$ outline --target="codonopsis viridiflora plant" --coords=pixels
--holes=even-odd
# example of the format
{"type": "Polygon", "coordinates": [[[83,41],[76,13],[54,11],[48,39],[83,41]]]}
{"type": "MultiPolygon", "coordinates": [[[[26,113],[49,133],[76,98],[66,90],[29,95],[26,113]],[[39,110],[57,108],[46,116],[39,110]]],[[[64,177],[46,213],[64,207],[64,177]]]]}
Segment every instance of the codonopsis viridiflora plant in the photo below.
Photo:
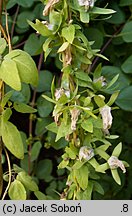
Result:
{"type": "Polygon", "coordinates": [[[111,144],[110,140],[119,137],[115,135],[110,135],[109,129],[111,128],[113,118],[112,115],[112,110],[118,107],[111,107],[118,96],[118,91],[114,92],[111,96],[109,100],[106,100],[106,91],[115,83],[118,78],[118,75],[113,78],[110,83],[107,83],[105,79],[101,74],[101,64],[98,65],[94,72],[91,71],[91,67],[94,57],[98,56],[108,60],[98,52],[100,51],[92,48],[93,41],[88,41],[83,32],[82,28],[83,24],[87,24],[99,15],[108,15],[116,12],[110,9],[96,7],[96,1],[78,0],[73,1],[59,0],[51,0],[43,2],[45,5],[43,13],[45,21],[36,20],[36,23],[28,22],[37,32],[47,38],[43,45],[45,62],[49,54],[53,53],[59,55],[59,59],[62,64],[61,72],[62,72],[60,88],[55,88],[55,79],[53,80],[51,88],[52,99],[45,95],[43,97],[54,104],[54,108],[53,113],[54,121],[46,127],[50,131],[56,133],[56,141],[63,137],[68,141],[68,143],[62,156],[62,160],[58,167],[60,169],[66,168],[68,171],[68,176],[65,190],[61,195],[61,199],[91,199],[92,192],[96,191],[103,194],[103,189],[98,181],[100,177],[99,173],[105,173],[109,168],[114,179],[120,186],[121,182],[117,169],[119,167],[125,174],[128,164],[125,162],[118,159],[122,149],[122,143],[120,143],[114,148],[113,152],[108,154],[107,151],[111,144]]]}

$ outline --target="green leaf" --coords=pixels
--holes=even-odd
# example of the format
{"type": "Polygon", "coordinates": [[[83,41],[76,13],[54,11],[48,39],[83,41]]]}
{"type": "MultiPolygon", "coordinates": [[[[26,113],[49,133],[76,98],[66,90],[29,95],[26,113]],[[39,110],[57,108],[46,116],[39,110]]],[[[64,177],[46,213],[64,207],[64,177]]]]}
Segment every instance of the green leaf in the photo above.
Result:
{"type": "Polygon", "coordinates": [[[61,138],[66,136],[72,133],[73,131],[71,129],[71,123],[65,124],[65,122],[62,122],[58,129],[58,130],[55,142],[56,142],[61,138]]]}
{"type": "Polygon", "coordinates": [[[74,170],[74,177],[77,181],[80,187],[84,190],[87,188],[88,184],[88,176],[89,172],[88,171],[88,167],[84,165],[79,169],[74,170]]]}
{"type": "Polygon", "coordinates": [[[35,191],[34,194],[37,198],[39,200],[47,200],[47,196],[43,193],[39,191],[35,191]]]}
{"type": "Polygon", "coordinates": [[[105,164],[98,165],[95,170],[98,172],[105,173],[106,170],[110,168],[109,167],[108,163],[103,163],[105,164]]]}
{"type": "Polygon", "coordinates": [[[101,157],[107,161],[109,159],[109,155],[104,151],[101,149],[97,148],[96,150],[95,148],[95,153],[100,155],[101,157]]]}
{"type": "Polygon", "coordinates": [[[4,123],[7,122],[12,114],[12,110],[10,108],[6,108],[2,113],[2,119],[4,123]]]}
{"type": "Polygon", "coordinates": [[[89,163],[96,169],[99,165],[99,164],[95,158],[93,158],[89,160],[88,163],[89,163]]]}
{"type": "Polygon", "coordinates": [[[24,11],[22,11],[22,12],[18,14],[17,18],[17,22],[16,23],[17,27],[21,28],[22,29],[27,29],[25,28],[29,29],[29,25],[27,21],[27,19],[33,21],[35,18],[35,14],[31,11],[27,10],[29,11],[26,10],[24,11]]]}
{"type": "Polygon", "coordinates": [[[72,44],[75,36],[75,26],[73,25],[69,25],[69,26],[62,29],[62,37],[63,37],[71,44],[72,44]]]}
{"type": "Polygon", "coordinates": [[[47,70],[43,70],[39,72],[39,80],[37,88],[36,87],[37,92],[39,92],[50,91],[51,89],[51,85],[53,78],[53,76],[51,72],[47,70]]]}
{"type": "Polygon", "coordinates": [[[104,190],[102,186],[101,187],[101,183],[100,185],[97,181],[93,181],[92,179],[93,185],[93,190],[103,195],[104,195],[104,190]]]}
{"type": "Polygon", "coordinates": [[[115,180],[117,184],[121,185],[121,182],[117,169],[111,169],[112,176],[114,180],[115,180]]]}
{"type": "Polygon", "coordinates": [[[131,7],[132,4],[132,0],[126,0],[128,1],[124,0],[120,0],[120,6],[129,6],[130,5],[131,7]]]}
{"type": "Polygon", "coordinates": [[[20,77],[16,63],[12,60],[13,59],[8,58],[8,53],[5,57],[5,58],[0,67],[0,79],[1,79],[7,84],[14,89],[18,91],[22,90],[21,89],[21,82],[20,77]]]}
{"type": "Polygon", "coordinates": [[[12,182],[9,189],[8,193],[11,200],[26,200],[26,191],[23,185],[20,181],[16,180],[12,182]]]}
{"type": "Polygon", "coordinates": [[[62,13],[60,12],[54,11],[56,10],[51,10],[49,14],[49,22],[51,27],[51,31],[52,30],[54,34],[58,31],[62,22],[62,13]]]}
{"type": "Polygon", "coordinates": [[[132,74],[132,55],[130,55],[125,61],[122,65],[121,67],[124,73],[128,74],[132,74]]]}
{"type": "Polygon", "coordinates": [[[113,9],[117,12],[110,17],[112,18],[105,20],[109,23],[116,24],[118,25],[119,24],[125,23],[125,17],[126,19],[124,11],[120,8],[118,3],[115,1],[114,2],[113,1],[111,5],[112,9],[113,9]]]}
{"type": "Polygon", "coordinates": [[[52,103],[56,104],[56,101],[46,95],[42,95],[42,97],[46,99],[48,101],[52,103]]]}
{"type": "Polygon", "coordinates": [[[6,93],[2,99],[1,104],[2,108],[4,108],[6,104],[9,100],[11,97],[13,93],[13,91],[10,91],[6,93]]]}
{"type": "Polygon", "coordinates": [[[105,97],[102,96],[102,97],[99,95],[95,95],[94,98],[95,103],[99,106],[97,107],[101,107],[105,106],[105,101],[104,103],[105,97]]]}
{"type": "Polygon", "coordinates": [[[21,136],[15,125],[14,125],[10,122],[7,121],[2,124],[2,129],[1,127],[2,133],[2,138],[5,145],[10,152],[16,157],[20,159],[22,159],[24,156],[24,150],[22,141],[21,136]]]}
{"type": "Polygon", "coordinates": [[[51,142],[51,146],[55,149],[58,150],[63,148],[67,146],[68,143],[69,142],[64,139],[66,138],[62,138],[56,142],[51,142]]]}
{"type": "MultiPolygon", "coordinates": [[[[20,161],[20,165],[22,169],[28,173],[29,169],[28,168],[29,159],[28,154],[25,154],[23,159],[20,161]]],[[[30,165],[30,170],[32,173],[33,169],[34,164],[32,162],[30,165]]]]}
{"type": "Polygon", "coordinates": [[[58,132],[58,128],[55,122],[52,123],[47,126],[46,125],[46,129],[54,133],[57,133],[58,132]]]}
{"type": "Polygon", "coordinates": [[[91,133],[93,133],[93,124],[90,118],[86,120],[83,120],[83,121],[81,125],[82,128],[87,131],[91,133]]]}
{"type": "Polygon", "coordinates": [[[107,104],[108,106],[112,106],[113,104],[116,100],[119,94],[119,91],[117,91],[113,93],[110,98],[107,104]]]}
{"type": "Polygon", "coordinates": [[[95,80],[101,77],[102,64],[100,63],[96,68],[93,74],[93,80],[95,80]]]}
{"type": "Polygon", "coordinates": [[[6,48],[7,44],[5,39],[4,38],[0,38],[0,55],[2,55],[6,48]]]}
{"type": "Polygon", "coordinates": [[[57,53],[59,53],[65,51],[69,45],[69,42],[64,42],[58,50],[57,53]]]}
{"type": "Polygon", "coordinates": [[[29,1],[25,0],[18,0],[20,1],[16,0],[15,0],[17,4],[18,4],[23,7],[27,8],[32,6],[35,0],[27,0],[29,1]]]}
{"type": "Polygon", "coordinates": [[[89,13],[88,13],[84,11],[80,11],[80,18],[81,22],[85,23],[89,23],[89,13]]]}
{"type": "Polygon", "coordinates": [[[22,140],[24,148],[24,153],[28,153],[28,146],[27,137],[26,133],[25,133],[22,131],[20,131],[20,133],[22,140]]]}
{"type": "Polygon", "coordinates": [[[75,72],[75,75],[77,78],[82,80],[91,82],[92,81],[90,77],[89,78],[88,73],[84,72],[82,71],[84,70],[79,70],[75,72]]]}
{"type": "Polygon", "coordinates": [[[65,151],[67,154],[69,159],[70,157],[73,161],[76,157],[76,154],[74,150],[68,147],[67,148],[66,146],[65,151]]]}
{"type": "Polygon", "coordinates": [[[37,165],[36,172],[36,176],[40,179],[44,179],[51,174],[53,166],[52,165],[52,161],[49,159],[43,159],[45,160],[40,160],[37,165]]]}
{"type": "Polygon", "coordinates": [[[119,74],[118,74],[114,77],[113,78],[108,84],[106,88],[107,89],[108,89],[118,80],[119,76],[119,74]]]}
{"type": "Polygon", "coordinates": [[[35,133],[36,135],[40,135],[44,134],[47,130],[46,126],[47,126],[52,122],[52,118],[50,117],[47,117],[43,118],[38,118],[37,121],[35,129],[35,133]]]}
{"type": "Polygon", "coordinates": [[[120,154],[122,150],[122,143],[120,142],[114,149],[112,153],[113,156],[119,157],[120,154]]]}
{"type": "Polygon", "coordinates": [[[48,29],[48,27],[41,22],[37,19],[36,18],[36,23],[35,24],[32,22],[28,20],[29,21],[27,21],[29,25],[37,31],[43,36],[48,36],[52,35],[52,31],[48,29]]]}
{"type": "Polygon", "coordinates": [[[69,160],[62,160],[60,164],[58,165],[58,169],[62,169],[66,168],[69,162],[69,160]]]}
{"type": "MultiPolygon", "coordinates": [[[[103,44],[103,36],[102,32],[98,29],[97,28],[89,27],[90,28],[86,28],[85,27],[84,32],[87,37],[89,41],[94,41],[94,45],[93,43],[92,48],[97,49],[101,48],[103,44]]],[[[98,77],[99,78],[101,75],[98,77]]],[[[96,77],[95,79],[97,79],[96,77]]]]}
{"type": "Polygon", "coordinates": [[[52,93],[48,92],[46,93],[44,94],[46,95],[41,95],[37,100],[37,106],[38,112],[41,118],[42,117],[46,117],[52,112],[53,108],[53,103],[50,102],[46,99],[49,98],[50,98],[51,94],[52,93]]]}
{"type": "MultiPolygon", "coordinates": [[[[29,103],[29,102],[31,95],[31,91],[29,85],[25,83],[22,83],[22,87],[21,91],[16,91],[14,90],[12,95],[10,99],[11,101],[15,102],[15,101],[23,103],[29,103]]],[[[7,86],[6,87],[7,92],[9,89],[9,92],[11,88],[7,86]]]]}
{"type": "Polygon", "coordinates": [[[132,86],[131,86],[124,88],[120,93],[116,101],[116,104],[122,109],[128,111],[132,111],[132,96],[131,94],[132,90],[132,86]]]}
{"type": "Polygon", "coordinates": [[[88,185],[88,186],[84,192],[80,191],[78,192],[77,197],[78,200],[91,200],[93,188],[93,184],[92,181],[89,180],[88,185]]]}
{"type": "MultiPolygon", "coordinates": [[[[16,63],[17,69],[19,73],[19,78],[20,76],[21,82],[23,82],[28,84],[32,84],[33,86],[37,86],[38,82],[38,71],[34,61],[33,60],[28,53],[25,52],[21,50],[14,50],[12,51],[8,54],[6,55],[6,59],[11,59],[16,63]]],[[[11,66],[10,67],[11,69],[11,66]]]]}
{"type": "Polygon", "coordinates": [[[40,151],[42,147],[42,145],[40,141],[38,141],[34,143],[31,150],[31,162],[32,162],[38,158],[40,151]]]}
{"type": "Polygon", "coordinates": [[[93,7],[90,11],[90,13],[95,14],[105,14],[103,15],[108,14],[112,14],[116,12],[117,11],[111,10],[113,9],[108,9],[96,7],[93,7]]]}
{"type": "Polygon", "coordinates": [[[38,37],[35,33],[31,33],[33,34],[30,34],[24,45],[24,51],[31,55],[31,56],[35,56],[41,53],[42,51],[42,46],[45,40],[44,36],[42,39],[42,36],[38,37]]]}
{"type": "Polygon", "coordinates": [[[130,21],[126,23],[123,28],[120,34],[125,42],[130,43],[132,42],[132,21],[130,21]]]}
{"type": "Polygon", "coordinates": [[[83,162],[79,160],[80,161],[76,161],[72,168],[73,169],[79,169],[83,166],[85,162],[83,162]]]}
{"type": "Polygon", "coordinates": [[[14,105],[13,106],[16,111],[22,113],[32,113],[37,112],[37,110],[33,108],[32,107],[27,105],[23,103],[18,102],[14,102],[14,105]]]}
{"type": "Polygon", "coordinates": [[[123,73],[119,67],[111,66],[104,66],[102,69],[102,74],[106,79],[106,80],[108,83],[111,82],[111,81],[115,76],[119,74],[119,77],[115,83],[112,87],[112,89],[108,89],[107,92],[109,93],[113,93],[117,90],[120,90],[130,85],[130,79],[123,73]]]}
{"type": "Polygon", "coordinates": [[[33,181],[32,177],[27,174],[26,172],[22,171],[23,172],[19,172],[16,179],[22,183],[25,187],[26,188],[31,191],[38,191],[39,190],[37,185],[35,181],[33,181]]]}

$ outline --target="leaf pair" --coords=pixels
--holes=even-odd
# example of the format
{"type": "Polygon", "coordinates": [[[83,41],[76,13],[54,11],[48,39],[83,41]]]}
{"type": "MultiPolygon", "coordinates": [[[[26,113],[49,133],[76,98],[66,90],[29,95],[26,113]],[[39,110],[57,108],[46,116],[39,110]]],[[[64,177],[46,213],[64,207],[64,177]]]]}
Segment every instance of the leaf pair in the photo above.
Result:
{"type": "Polygon", "coordinates": [[[31,84],[34,86],[36,86],[38,82],[38,75],[36,66],[33,60],[30,56],[30,55],[25,52],[21,50],[14,50],[12,51],[4,57],[4,59],[1,64],[0,67],[0,79],[1,79],[8,85],[14,89],[18,91],[22,90],[21,89],[21,82],[31,84]]]}

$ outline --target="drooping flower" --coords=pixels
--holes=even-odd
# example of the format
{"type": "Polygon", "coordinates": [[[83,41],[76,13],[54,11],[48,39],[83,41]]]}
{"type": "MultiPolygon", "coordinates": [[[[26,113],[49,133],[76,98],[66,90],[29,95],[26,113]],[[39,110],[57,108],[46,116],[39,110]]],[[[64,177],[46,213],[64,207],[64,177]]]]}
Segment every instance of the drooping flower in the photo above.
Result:
{"type": "Polygon", "coordinates": [[[119,160],[116,156],[112,156],[107,160],[109,161],[107,161],[111,169],[115,169],[119,167],[120,167],[124,174],[126,171],[125,167],[123,163],[123,162],[119,160]]]}
{"type": "Polygon", "coordinates": [[[78,116],[80,115],[80,110],[76,108],[74,108],[70,110],[71,118],[71,130],[74,131],[76,130],[76,124],[78,120],[78,116]]]}
{"type": "Polygon", "coordinates": [[[89,8],[94,6],[94,0],[78,0],[79,5],[81,6],[85,6],[85,7],[86,12],[89,8]]]}
{"type": "Polygon", "coordinates": [[[94,84],[95,83],[99,81],[101,82],[102,87],[106,86],[107,85],[105,77],[102,76],[98,78],[93,80],[94,84]]]}
{"type": "Polygon", "coordinates": [[[43,11],[43,15],[46,16],[50,13],[49,12],[54,5],[60,1],[58,0],[49,0],[45,7],[43,11]]]}
{"type": "Polygon", "coordinates": [[[69,99],[70,97],[70,90],[66,90],[62,88],[59,88],[55,90],[55,98],[57,102],[61,97],[64,93],[69,99]]]}
{"type": "Polygon", "coordinates": [[[84,146],[80,148],[79,155],[79,160],[81,161],[83,159],[87,161],[91,160],[90,159],[94,157],[94,150],[91,148],[87,146],[84,146]]]}
{"type": "Polygon", "coordinates": [[[103,130],[106,134],[110,134],[109,133],[108,129],[110,129],[112,124],[112,118],[113,120],[111,113],[111,107],[108,106],[108,105],[104,105],[106,106],[100,108],[100,113],[102,117],[103,123],[103,130]]]}

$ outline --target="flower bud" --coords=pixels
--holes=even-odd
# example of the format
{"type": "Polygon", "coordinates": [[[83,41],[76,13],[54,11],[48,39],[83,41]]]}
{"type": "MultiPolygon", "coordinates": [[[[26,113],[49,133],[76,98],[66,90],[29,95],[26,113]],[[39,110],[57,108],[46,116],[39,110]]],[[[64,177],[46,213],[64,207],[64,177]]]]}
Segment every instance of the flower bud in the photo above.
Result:
{"type": "Polygon", "coordinates": [[[79,160],[81,161],[83,159],[87,161],[89,161],[93,156],[94,158],[94,150],[91,148],[87,146],[84,146],[80,148],[79,155],[79,160]]]}
{"type": "Polygon", "coordinates": [[[81,6],[85,6],[85,10],[87,11],[91,6],[91,9],[94,5],[94,0],[78,0],[79,5],[81,6]]]}
{"type": "Polygon", "coordinates": [[[70,110],[71,118],[71,130],[74,131],[76,130],[76,125],[78,118],[78,117],[80,114],[80,110],[76,109],[78,108],[72,108],[74,109],[70,110]]]}
{"type": "Polygon", "coordinates": [[[109,133],[108,129],[111,127],[112,123],[111,106],[110,108],[108,105],[104,105],[106,106],[100,108],[100,113],[102,117],[103,123],[103,129],[106,134],[110,134],[109,133]]]}

